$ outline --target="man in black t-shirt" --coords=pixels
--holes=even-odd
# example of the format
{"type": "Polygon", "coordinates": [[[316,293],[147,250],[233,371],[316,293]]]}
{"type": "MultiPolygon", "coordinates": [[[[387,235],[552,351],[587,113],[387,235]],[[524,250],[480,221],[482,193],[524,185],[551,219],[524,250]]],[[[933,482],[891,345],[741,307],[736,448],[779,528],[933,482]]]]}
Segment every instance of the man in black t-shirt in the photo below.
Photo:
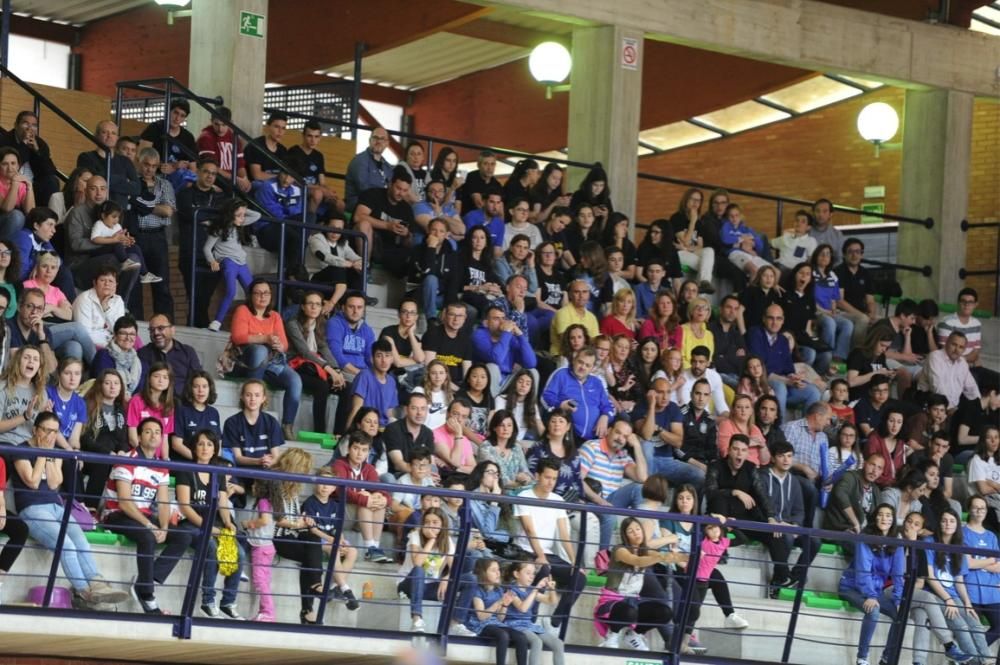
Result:
{"type": "MultiPolygon", "coordinates": [[[[195,162],[198,153],[195,138],[182,124],[190,113],[190,104],[185,98],[173,98],[171,102],[169,117],[169,129],[165,134],[163,121],[151,122],[140,135],[139,150],[148,147],[154,148],[160,154],[160,173],[169,176],[179,170],[195,170],[195,162]],[[166,135],[166,144],[163,143],[166,135]]],[[[176,187],[178,183],[171,177],[171,181],[176,187]]]]}
{"type": "Polygon", "coordinates": [[[492,193],[503,195],[503,187],[494,177],[497,159],[493,151],[482,151],[478,159],[478,170],[469,173],[464,184],[459,190],[463,216],[474,210],[483,208],[488,195],[492,193]]]}
{"type": "Polygon", "coordinates": [[[415,223],[411,206],[405,200],[413,179],[403,167],[397,165],[387,188],[369,188],[359,196],[353,219],[355,229],[363,232],[369,238],[368,247],[369,258],[380,263],[399,277],[407,275],[411,249],[412,231],[415,223]]]}
{"type": "Polygon", "coordinates": [[[865,247],[860,239],[852,237],[845,240],[842,249],[844,261],[834,269],[845,297],[839,303],[841,312],[854,323],[854,331],[851,345],[856,346],[863,343],[868,327],[877,320],[877,306],[874,295],[874,281],[868,270],[861,265],[865,247]]]}
{"type": "Polygon", "coordinates": [[[289,160],[295,161],[304,166],[300,175],[305,182],[308,192],[307,204],[310,213],[314,214],[317,219],[326,219],[331,212],[343,213],[344,205],[335,192],[325,182],[325,157],[318,149],[322,133],[320,124],[314,120],[308,120],[304,126],[302,132],[302,144],[288,149],[289,160]]]}
{"type": "Polygon", "coordinates": [[[435,359],[445,364],[449,369],[453,389],[457,390],[472,363],[473,349],[471,335],[464,327],[467,316],[465,305],[458,301],[447,304],[440,324],[429,328],[422,341],[425,358],[425,365],[435,359]]]}
{"type": "Polygon", "coordinates": [[[265,129],[265,133],[246,146],[244,153],[244,159],[251,181],[272,179],[278,176],[280,168],[272,158],[276,158],[284,162],[287,156],[287,150],[281,143],[287,124],[287,115],[282,112],[273,112],[268,119],[265,129]]]}
{"type": "Polygon", "coordinates": [[[404,411],[404,416],[386,426],[382,436],[391,470],[397,477],[410,472],[410,462],[413,451],[422,448],[433,451],[434,447],[432,431],[424,424],[428,413],[428,397],[422,393],[412,393],[409,398],[404,411]]]}

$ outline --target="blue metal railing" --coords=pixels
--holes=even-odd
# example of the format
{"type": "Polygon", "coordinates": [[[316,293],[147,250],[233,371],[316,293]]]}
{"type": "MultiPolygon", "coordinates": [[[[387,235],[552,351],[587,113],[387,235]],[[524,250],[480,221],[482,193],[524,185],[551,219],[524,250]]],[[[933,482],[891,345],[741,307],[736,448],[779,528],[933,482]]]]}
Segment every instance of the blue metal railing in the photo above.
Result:
{"type": "MultiPolygon", "coordinates": [[[[304,282],[288,278],[285,273],[287,248],[286,241],[288,226],[298,229],[325,232],[331,231],[331,227],[303,221],[284,219],[262,215],[258,221],[281,225],[281,234],[279,244],[277,276],[271,282],[277,285],[274,302],[279,312],[283,304],[284,289],[289,286],[314,289],[323,292],[333,292],[334,286],[310,282],[304,282]]],[[[196,282],[198,274],[206,274],[208,270],[197,265],[201,250],[197,247],[199,220],[217,215],[218,211],[214,209],[197,209],[193,217],[194,223],[192,231],[195,249],[191,257],[191,298],[189,304],[189,321],[193,321],[196,309],[196,282]]],[[[367,278],[369,267],[368,237],[362,232],[351,229],[337,229],[337,233],[349,237],[359,238],[361,242],[362,276],[361,284],[363,292],[367,292],[367,278]]],[[[302,261],[305,246],[308,241],[304,232],[296,256],[302,261]]]]}
{"type": "MultiPolygon", "coordinates": [[[[712,517],[636,509],[626,509],[565,502],[552,502],[530,497],[484,494],[429,487],[407,486],[407,493],[435,495],[443,499],[454,497],[463,498],[463,510],[457,530],[458,540],[450,573],[452,579],[436,631],[426,633],[445,649],[448,641],[447,630],[459,585],[458,580],[468,554],[466,546],[471,528],[471,499],[527,506],[546,507],[588,513],[638,517],[657,520],[681,520],[693,524],[690,557],[680,603],[681,612],[675,619],[675,627],[683,627],[695,593],[695,571],[698,567],[700,534],[705,525],[719,523],[712,517]]],[[[42,456],[62,459],[66,466],[82,462],[108,465],[123,462],[131,466],[154,465],[175,472],[208,473],[211,477],[211,487],[218,487],[225,475],[256,481],[288,481],[336,486],[339,507],[335,527],[334,548],[342,541],[347,488],[372,491],[394,491],[400,485],[284,473],[262,468],[232,467],[120,457],[59,449],[44,449],[22,446],[17,449],[18,455],[32,459],[42,456]]],[[[767,524],[730,519],[725,526],[750,532],[761,532],[820,537],[851,544],[891,545],[908,549],[951,553],[996,555],[975,548],[811,529],[781,524],[767,524]]],[[[205,519],[199,535],[202,543],[188,577],[181,614],[177,616],[157,616],[135,615],[132,619],[171,623],[174,636],[189,640],[194,622],[195,595],[200,589],[201,565],[204,560],[213,520],[205,519]]],[[[67,499],[47,578],[43,607],[50,606],[59,561],[64,545],[71,513],[72,500],[80,495],[71,479],[66,491],[67,499]]],[[[368,635],[393,639],[408,639],[412,634],[395,631],[329,626],[300,626],[282,625],[281,630],[321,631],[325,634],[368,635]]],[[[792,607],[781,662],[789,662],[792,642],[795,638],[796,618],[801,612],[802,591],[800,587],[792,607]]],[[[80,610],[60,613],[60,617],[75,616],[120,621],[122,614],[80,610]]],[[[667,665],[677,664],[681,630],[676,629],[671,651],[654,656],[667,665]]],[[[911,555],[910,573],[900,614],[907,617],[917,558],[911,555]]],[[[328,597],[338,557],[332,554],[325,570],[322,600],[328,597]]],[[[587,646],[567,645],[567,653],[607,654],[615,652],[587,646]]],[[[894,649],[893,665],[898,661],[905,631],[899,631],[894,649]]],[[[33,611],[7,605],[0,607],[0,614],[33,611]]],[[[242,628],[275,629],[274,625],[242,624],[242,628]]],[[[318,609],[320,623],[323,617],[325,602],[321,602],[318,609]]],[[[728,660],[713,657],[710,662],[724,662],[728,660]]],[[[468,644],[472,638],[454,638],[468,644]]],[[[846,620],[838,616],[832,620],[846,620]]]]}

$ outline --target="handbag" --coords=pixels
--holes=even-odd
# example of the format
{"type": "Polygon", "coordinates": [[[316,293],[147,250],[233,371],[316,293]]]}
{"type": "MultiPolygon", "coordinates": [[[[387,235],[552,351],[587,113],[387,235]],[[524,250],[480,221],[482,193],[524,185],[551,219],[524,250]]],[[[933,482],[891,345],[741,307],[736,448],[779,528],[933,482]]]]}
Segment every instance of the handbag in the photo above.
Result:
{"type": "Polygon", "coordinates": [[[227,528],[222,528],[217,538],[217,552],[218,572],[224,577],[228,577],[236,573],[239,569],[239,552],[234,530],[227,528]]]}
{"type": "Polygon", "coordinates": [[[297,356],[288,361],[288,366],[292,369],[307,374],[312,374],[324,381],[329,382],[329,376],[325,370],[316,362],[300,356],[297,356]]]}
{"type": "Polygon", "coordinates": [[[225,378],[236,370],[238,366],[246,367],[242,361],[242,350],[230,339],[223,351],[218,358],[216,364],[216,369],[217,373],[220,378],[225,378]]]}
{"type": "Polygon", "coordinates": [[[78,500],[74,500],[71,506],[71,516],[80,528],[84,531],[94,531],[96,524],[94,517],[86,506],[78,500]]]}

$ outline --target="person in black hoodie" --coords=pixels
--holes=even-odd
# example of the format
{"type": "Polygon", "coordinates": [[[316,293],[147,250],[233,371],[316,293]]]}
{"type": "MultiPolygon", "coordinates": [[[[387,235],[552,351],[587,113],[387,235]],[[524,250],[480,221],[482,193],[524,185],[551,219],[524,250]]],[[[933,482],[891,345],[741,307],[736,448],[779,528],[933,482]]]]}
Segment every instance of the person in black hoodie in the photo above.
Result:
{"type": "Polygon", "coordinates": [[[612,212],[613,208],[607,174],[601,163],[595,163],[572,196],[570,206],[574,211],[586,203],[593,208],[596,220],[595,225],[598,231],[602,228],[612,212]]]}
{"type": "Polygon", "coordinates": [[[428,223],[427,235],[415,254],[412,273],[414,281],[421,283],[421,296],[420,300],[422,312],[418,328],[426,329],[427,322],[437,319],[439,309],[443,306],[456,270],[456,253],[451,242],[448,238],[448,225],[442,218],[435,218],[428,223]]]}
{"type": "Polygon", "coordinates": [[[653,221],[636,251],[638,264],[644,267],[654,258],[666,268],[667,277],[672,280],[675,290],[679,287],[683,276],[677,250],[674,241],[674,236],[670,222],[666,219],[658,219],[653,221]]]}

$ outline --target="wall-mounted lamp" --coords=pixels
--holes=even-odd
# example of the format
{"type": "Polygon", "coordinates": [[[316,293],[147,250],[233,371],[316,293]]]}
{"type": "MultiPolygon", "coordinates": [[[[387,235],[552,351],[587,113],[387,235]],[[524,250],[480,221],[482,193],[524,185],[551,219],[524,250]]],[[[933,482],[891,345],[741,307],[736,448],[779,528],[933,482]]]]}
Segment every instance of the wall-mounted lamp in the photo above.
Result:
{"type": "Polygon", "coordinates": [[[883,102],[877,102],[868,105],[862,109],[857,118],[857,127],[860,134],[865,140],[874,144],[878,158],[880,146],[884,145],[895,136],[899,127],[899,116],[893,107],[883,102]]]}
{"type": "Polygon", "coordinates": [[[192,0],[155,0],[156,4],[167,11],[167,25],[173,25],[175,18],[184,17],[190,17],[192,10],[188,8],[192,0]]]}
{"type": "Polygon", "coordinates": [[[565,46],[556,42],[543,42],[534,48],[530,54],[528,63],[531,74],[537,81],[546,85],[546,98],[551,99],[552,91],[569,91],[569,84],[560,85],[569,75],[572,65],[572,58],[565,46]]]}

